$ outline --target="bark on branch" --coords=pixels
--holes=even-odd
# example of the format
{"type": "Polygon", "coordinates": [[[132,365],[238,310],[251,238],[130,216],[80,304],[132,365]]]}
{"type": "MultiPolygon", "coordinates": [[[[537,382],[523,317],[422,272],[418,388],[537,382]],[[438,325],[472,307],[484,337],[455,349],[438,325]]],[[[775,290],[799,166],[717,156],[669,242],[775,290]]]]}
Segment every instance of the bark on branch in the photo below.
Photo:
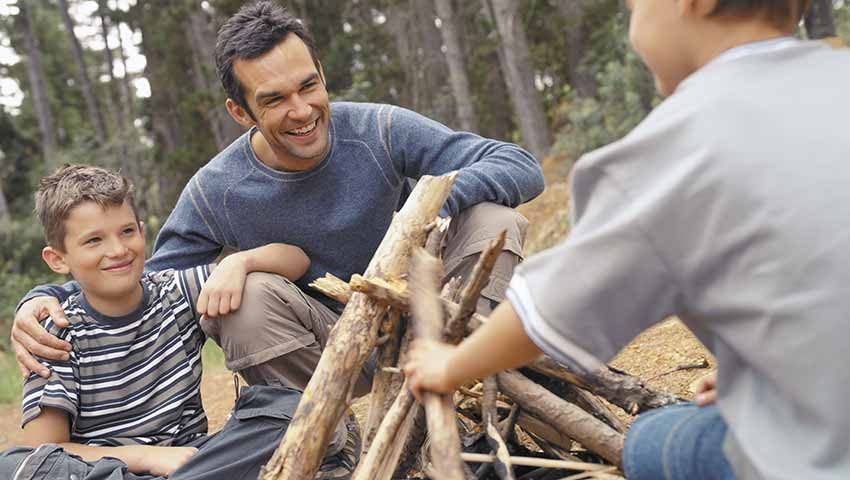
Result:
{"type": "MultiPolygon", "coordinates": [[[[426,412],[428,429],[431,439],[430,456],[436,478],[452,480],[464,480],[464,473],[460,457],[460,440],[456,422],[456,415],[450,395],[438,394],[425,391],[422,396],[426,412]]],[[[422,250],[414,252],[413,265],[411,271],[411,288],[413,292],[412,309],[418,338],[434,340],[442,340],[443,312],[438,295],[439,281],[441,277],[441,267],[438,260],[422,250]]]]}
{"type": "Polygon", "coordinates": [[[499,389],[519,404],[522,410],[548,423],[560,433],[579,442],[588,449],[598,454],[618,467],[622,465],[621,458],[624,436],[575,405],[566,402],[544,388],[515,371],[506,371],[497,374],[499,389]]]}
{"type": "MultiPolygon", "coordinates": [[[[362,366],[375,345],[382,316],[386,310],[386,305],[363,294],[354,293],[332,331],[316,370],[306,388],[288,429],[279,447],[260,475],[263,480],[302,479],[314,478],[333,430],[347,408],[345,402],[353,388],[362,366]]],[[[442,177],[425,176],[420,179],[401,211],[394,217],[386,235],[376,251],[366,271],[365,278],[400,279],[408,272],[410,253],[413,247],[423,245],[426,237],[426,226],[436,218],[450,191],[457,173],[452,173],[442,177]]]]}

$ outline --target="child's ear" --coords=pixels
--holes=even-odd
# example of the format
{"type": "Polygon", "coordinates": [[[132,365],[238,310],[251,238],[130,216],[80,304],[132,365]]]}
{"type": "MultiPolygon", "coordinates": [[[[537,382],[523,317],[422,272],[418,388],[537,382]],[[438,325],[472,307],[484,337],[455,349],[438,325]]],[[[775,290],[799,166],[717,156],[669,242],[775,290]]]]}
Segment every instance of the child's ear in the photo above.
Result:
{"type": "Polygon", "coordinates": [[[138,224],[139,230],[142,237],[144,238],[144,233],[145,235],[144,228],[144,222],[140,220],[139,219],[138,224]]]}
{"type": "Polygon", "coordinates": [[[66,263],[61,252],[50,246],[45,246],[42,251],[42,258],[52,271],[61,274],[66,275],[70,273],[70,269],[66,263]]]}

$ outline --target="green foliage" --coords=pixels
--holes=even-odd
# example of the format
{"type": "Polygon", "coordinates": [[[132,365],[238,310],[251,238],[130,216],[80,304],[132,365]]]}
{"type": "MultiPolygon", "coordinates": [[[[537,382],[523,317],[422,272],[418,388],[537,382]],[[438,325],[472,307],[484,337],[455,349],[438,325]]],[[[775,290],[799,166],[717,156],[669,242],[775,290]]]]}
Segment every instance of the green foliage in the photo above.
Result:
{"type": "Polygon", "coordinates": [[[205,344],[202,350],[202,363],[204,371],[211,371],[225,368],[224,354],[220,347],[211,339],[208,339],[205,344]]]}
{"type": "Polygon", "coordinates": [[[0,405],[11,403],[19,401],[22,390],[22,378],[15,362],[14,357],[10,352],[0,351],[0,405]]]}
{"type": "Polygon", "coordinates": [[[590,98],[580,98],[567,86],[562,100],[554,110],[552,117],[558,131],[554,151],[562,153],[571,161],[577,160],[582,154],[612,142],[624,136],[639,123],[659,100],[655,93],[652,76],[640,59],[628,46],[625,33],[625,18],[612,16],[606,28],[600,29],[594,41],[595,47],[591,56],[593,62],[602,61],[606,63],[597,68],[597,96],[590,98]]]}

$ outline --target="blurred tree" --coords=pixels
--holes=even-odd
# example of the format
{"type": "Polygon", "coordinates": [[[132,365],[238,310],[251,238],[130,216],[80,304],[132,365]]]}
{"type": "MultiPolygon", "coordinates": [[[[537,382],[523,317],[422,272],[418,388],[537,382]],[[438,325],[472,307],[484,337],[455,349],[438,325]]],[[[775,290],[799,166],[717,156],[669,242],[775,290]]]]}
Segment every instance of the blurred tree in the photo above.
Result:
{"type": "Polygon", "coordinates": [[[41,51],[35,34],[33,17],[30,0],[19,0],[18,5],[20,12],[16,18],[18,29],[24,44],[24,48],[17,51],[25,52],[28,77],[33,99],[37,114],[38,125],[41,135],[41,145],[44,158],[44,173],[48,171],[57,147],[58,142],[54,118],[50,108],[41,51]]]}
{"type": "Polygon", "coordinates": [[[68,43],[71,48],[71,55],[76,66],[76,77],[88,111],[88,117],[94,131],[97,145],[105,145],[107,137],[102,115],[98,106],[83,56],[83,51],[79,41],[74,31],[74,23],[68,11],[68,5],[66,0],[58,0],[59,11],[67,36],[68,43]]]}
{"type": "Polygon", "coordinates": [[[460,26],[452,4],[452,0],[435,0],[436,12],[441,21],[441,32],[445,48],[445,54],[448,65],[450,80],[460,126],[464,130],[475,132],[479,132],[478,121],[474,108],[468,76],[466,70],[466,61],[459,33],[460,26]]]}
{"type": "Polygon", "coordinates": [[[496,25],[500,41],[500,58],[505,79],[525,145],[537,158],[542,158],[548,153],[552,140],[541,96],[535,85],[535,74],[532,67],[523,19],[519,12],[519,4],[513,0],[484,0],[496,25]]]}
{"type": "Polygon", "coordinates": [[[804,17],[804,25],[809,39],[820,39],[837,36],[832,16],[833,6],[832,0],[812,0],[808,10],[804,17]]]}

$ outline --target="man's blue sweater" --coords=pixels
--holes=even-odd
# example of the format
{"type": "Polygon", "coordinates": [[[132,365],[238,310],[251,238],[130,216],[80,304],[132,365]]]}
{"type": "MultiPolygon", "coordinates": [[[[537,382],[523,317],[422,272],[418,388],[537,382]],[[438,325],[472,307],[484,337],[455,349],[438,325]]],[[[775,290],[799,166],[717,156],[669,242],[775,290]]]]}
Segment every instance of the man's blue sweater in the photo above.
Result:
{"type": "Polygon", "coordinates": [[[347,280],[352,274],[363,272],[387,230],[393,215],[406,193],[406,178],[416,179],[423,175],[440,175],[457,169],[460,173],[442,213],[452,215],[479,202],[493,202],[513,207],[532,199],[544,189],[543,177],[538,163],[528,152],[513,144],[483,138],[470,133],[453,131],[441,124],[408,110],[396,106],[359,103],[332,103],[331,110],[329,154],[321,163],[308,171],[288,172],[273,170],[259,161],[250,146],[250,135],[258,134],[254,128],[236,140],[194,175],[182,192],[176,206],[161,229],[155,244],[153,256],[146,263],[147,269],[185,268],[212,262],[225,247],[246,250],[277,241],[302,247],[311,260],[309,271],[296,283],[303,289],[310,282],[328,272],[347,280]]]}

